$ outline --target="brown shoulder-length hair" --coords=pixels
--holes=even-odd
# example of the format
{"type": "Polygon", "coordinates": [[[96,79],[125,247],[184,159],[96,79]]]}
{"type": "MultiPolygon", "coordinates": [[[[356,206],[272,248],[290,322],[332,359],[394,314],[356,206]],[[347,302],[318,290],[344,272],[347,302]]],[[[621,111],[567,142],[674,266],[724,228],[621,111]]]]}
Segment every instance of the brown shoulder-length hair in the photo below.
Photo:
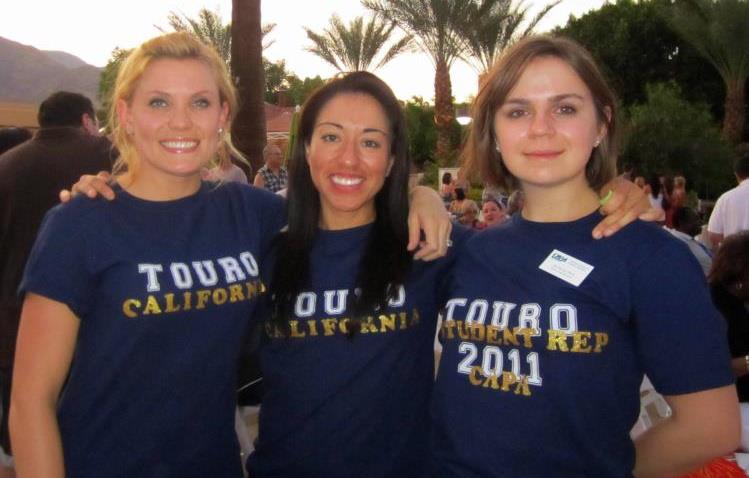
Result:
{"type": "Polygon", "coordinates": [[[591,92],[599,122],[606,127],[606,134],[593,150],[586,166],[586,178],[592,189],[598,189],[616,176],[616,161],[618,152],[617,109],[615,95],[608,85],[589,52],[575,41],[564,37],[542,36],[533,36],[520,41],[506,51],[490,71],[484,80],[472,108],[473,121],[462,159],[465,166],[472,176],[479,175],[485,183],[510,190],[519,188],[519,182],[506,167],[497,148],[497,140],[494,129],[495,113],[504,103],[526,68],[531,62],[540,57],[555,57],[565,62],[575,71],[591,92]]]}

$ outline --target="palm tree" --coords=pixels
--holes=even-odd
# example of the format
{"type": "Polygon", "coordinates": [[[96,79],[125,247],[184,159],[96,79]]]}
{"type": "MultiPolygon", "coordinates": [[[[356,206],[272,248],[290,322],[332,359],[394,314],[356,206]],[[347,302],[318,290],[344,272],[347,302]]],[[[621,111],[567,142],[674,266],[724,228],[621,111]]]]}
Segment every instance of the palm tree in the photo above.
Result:
{"type": "MultiPolygon", "coordinates": [[[[305,27],[308,38],[313,42],[313,46],[304,49],[318,56],[341,72],[367,70],[388,41],[396,25],[392,22],[385,20],[378,14],[373,15],[365,26],[364,18],[360,16],[352,19],[347,26],[342,22],[339,16],[334,14],[329,21],[329,27],[318,33],[305,27]]],[[[411,43],[411,36],[406,36],[392,45],[381,57],[374,69],[379,68],[401,53],[409,50],[411,43]]]]}
{"type": "MultiPolygon", "coordinates": [[[[186,31],[191,33],[205,43],[214,47],[221,57],[229,64],[231,52],[231,23],[224,25],[221,17],[219,13],[203,8],[198,13],[197,18],[191,18],[185,15],[171,11],[167,17],[168,24],[175,31],[186,31]]],[[[164,32],[164,29],[157,27],[160,31],[164,32]]]]}
{"type": "MultiPolygon", "coordinates": [[[[186,31],[191,33],[205,43],[214,47],[221,57],[226,62],[227,66],[231,65],[231,22],[224,24],[220,12],[202,8],[198,13],[198,18],[192,18],[182,13],[178,14],[172,10],[167,17],[168,25],[175,31],[186,31]]],[[[276,27],[276,23],[270,23],[262,26],[262,35],[263,39],[276,27]]],[[[263,49],[267,48],[275,42],[272,40],[263,43],[263,49]]],[[[157,27],[160,31],[165,32],[163,28],[157,27]]]]}
{"type": "Polygon", "coordinates": [[[745,0],[683,0],[676,3],[671,11],[670,22],[673,28],[716,68],[724,81],[726,87],[725,106],[722,135],[734,145],[742,140],[745,118],[745,84],[749,75],[749,3],[745,0]]]}
{"type": "Polygon", "coordinates": [[[435,64],[435,121],[438,135],[436,157],[440,163],[444,164],[452,157],[451,129],[454,118],[453,98],[449,71],[454,60],[464,54],[465,46],[461,36],[461,25],[469,16],[471,4],[474,0],[361,0],[364,6],[394,23],[403,30],[414,37],[414,42],[421,50],[429,55],[435,64]]]}
{"type": "Polygon", "coordinates": [[[263,39],[261,20],[260,0],[232,0],[232,14],[231,69],[239,94],[240,106],[235,115],[232,131],[232,138],[238,149],[246,155],[255,171],[262,165],[262,150],[266,143],[266,135],[264,101],[264,79],[262,59],[263,39]]]}
{"type": "Polygon", "coordinates": [[[487,73],[501,53],[513,42],[530,34],[542,18],[554,7],[559,4],[561,0],[554,1],[545,7],[527,23],[528,7],[521,1],[514,5],[512,0],[481,0],[480,3],[471,3],[471,12],[469,21],[464,24],[461,32],[466,43],[467,50],[465,60],[474,66],[481,75],[487,73]],[[475,59],[475,64],[471,63],[470,59],[475,59]],[[525,24],[524,30],[519,29],[525,24]]]}

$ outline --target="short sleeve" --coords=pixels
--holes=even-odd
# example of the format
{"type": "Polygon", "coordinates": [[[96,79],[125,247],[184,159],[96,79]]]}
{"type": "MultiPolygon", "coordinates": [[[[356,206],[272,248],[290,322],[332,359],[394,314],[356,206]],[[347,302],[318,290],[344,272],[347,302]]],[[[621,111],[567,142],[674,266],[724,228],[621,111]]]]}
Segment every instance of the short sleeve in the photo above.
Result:
{"type": "Polygon", "coordinates": [[[675,240],[670,240],[647,257],[636,267],[632,285],[632,298],[638,353],[646,373],[659,393],[666,395],[679,395],[723,386],[733,383],[733,375],[730,368],[730,357],[727,344],[725,323],[713,305],[704,276],[696,260],[685,245],[675,240]]]}
{"type": "Polygon", "coordinates": [[[55,207],[46,214],[27,263],[19,289],[19,295],[31,292],[65,304],[81,319],[89,311],[95,289],[95,280],[87,263],[94,251],[87,251],[87,242],[80,226],[81,214],[75,203],[55,207]]]}
{"type": "Polygon", "coordinates": [[[725,200],[725,195],[721,195],[723,196],[719,197],[711,213],[708,224],[708,232],[716,234],[724,234],[723,213],[724,206],[725,200]]]}
{"type": "Polygon", "coordinates": [[[450,239],[451,242],[445,257],[437,260],[442,261],[440,274],[437,280],[437,287],[436,292],[441,307],[449,299],[448,295],[455,287],[454,276],[453,271],[458,257],[466,252],[467,244],[469,239],[474,236],[475,231],[460,225],[454,225],[451,232],[450,239]]]}

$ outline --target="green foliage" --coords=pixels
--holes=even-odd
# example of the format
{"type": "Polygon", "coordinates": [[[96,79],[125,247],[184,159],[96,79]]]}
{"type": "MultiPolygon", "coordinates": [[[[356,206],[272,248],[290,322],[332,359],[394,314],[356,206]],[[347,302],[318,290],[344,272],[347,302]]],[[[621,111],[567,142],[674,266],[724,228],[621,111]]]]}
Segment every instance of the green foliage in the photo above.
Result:
{"type": "Polygon", "coordinates": [[[720,77],[693,47],[672,31],[662,13],[670,4],[670,0],[619,0],[607,4],[578,18],[570,18],[566,26],[554,31],[579,41],[592,53],[623,104],[627,106],[645,101],[646,95],[645,84],[676,80],[687,101],[707,101],[715,118],[720,118],[723,114],[724,85],[720,77]]]}
{"type": "Polygon", "coordinates": [[[290,74],[287,78],[288,90],[288,97],[292,104],[297,105],[302,105],[313,92],[325,84],[326,81],[318,75],[314,77],[305,77],[303,80],[294,74],[290,74]]]}
{"type": "Polygon", "coordinates": [[[132,50],[130,49],[123,49],[116,47],[112,52],[111,56],[100,75],[98,91],[98,98],[102,107],[97,112],[97,116],[102,124],[106,123],[108,114],[111,107],[111,98],[119,68],[122,63],[132,50]]]}
{"type": "Polygon", "coordinates": [[[422,164],[423,177],[421,183],[422,185],[429,186],[437,190],[439,180],[438,176],[439,170],[439,166],[435,163],[431,161],[428,161],[422,164]]]}
{"type": "Polygon", "coordinates": [[[286,89],[288,85],[286,79],[289,75],[284,60],[280,60],[276,62],[271,62],[264,58],[263,59],[263,66],[265,78],[265,89],[264,98],[267,103],[276,103],[277,99],[277,94],[280,89],[286,89]]]}
{"type": "Polygon", "coordinates": [[[423,169],[426,163],[435,163],[434,152],[436,147],[437,133],[434,121],[434,108],[423,100],[421,97],[414,97],[405,103],[403,109],[408,130],[412,160],[418,169],[423,169]]]}
{"type": "MultiPolygon", "coordinates": [[[[173,11],[170,12],[167,18],[170,27],[175,31],[185,31],[193,34],[204,43],[213,47],[229,68],[231,61],[231,23],[224,24],[219,12],[212,11],[205,8],[201,8],[196,19],[191,18],[183,14],[178,14],[173,11]]],[[[166,31],[158,27],[162,32],[166,31]]]]}
{"type": "Polygon", "coordinates": [[[286,90],[289,102],[293,105],[301,105],[314,91],[326,82],[319,75],[312,78],[307,77],[301,80],[297,75],[288,71],[284,60],[280,60],[274,63],[264,59],[263,63],[265,74],[265,101],[271,103],[277,103],[278,99],[278,94],[280,90],[286,90]]]}
{"type": "Polygon", "coordinates": [[[315,32],[305,27],[306,35],[314,44],[304,49],[316,55],[341,72],[368,70],[379,54],[380,59],[372,69],[379,68],[400,54],[410,50],[412,37],[408,35],[395,42],[385,51],[380,55],[389,41],[396,26],[392,21],[385,20],[380,14],[373,14],[365,25],[363,17],[359,16],[350,21],[347,25],[343,23],[339,16],[334,14],[329,21],[329,26],[320,33],[315,32]]]}
{"type": "Polygon", "coordinates": [[[669,24],[710,63],[721,76],[726,86],[723,134],[733,144],[740,143],[745,132],[747,110],[746,105],[746,83],[749,73],[749,0],[679,0],[668,11],[669,24]]]}
{"type": "Polygon", "coordinates": [[[732,184],[731,171],[732,152],[728,145],[722,140],[706,105],[690,103],[684,99],[678,86],[672,82],[646,85],[647,102],[628,107],[627,140],[621,161],[632,166],[636,174],[647,176],[655,174],[674,176],[681,173],[702,198],[714,197],[732,184]]]}
{"type": "Polygon", "coordinates": [[[477,70],[482,73],[489,71],[491,67],[499,56],[511,43],[530,34],[541,19],[554,7],[559,4],[561,0],[554,1],[545,6],[536,16],[528,20],[528,7],[521,1],[516,3],[512,0],[483,0],[479,2],[469,1],[470,12],[467,21],[460,25],[460,31],[467,48],[464,54],[464,59],[469,62],[473,59],[477,64],[477,70]],[[521,25],[525,27],[521,32],[521,25]]]}

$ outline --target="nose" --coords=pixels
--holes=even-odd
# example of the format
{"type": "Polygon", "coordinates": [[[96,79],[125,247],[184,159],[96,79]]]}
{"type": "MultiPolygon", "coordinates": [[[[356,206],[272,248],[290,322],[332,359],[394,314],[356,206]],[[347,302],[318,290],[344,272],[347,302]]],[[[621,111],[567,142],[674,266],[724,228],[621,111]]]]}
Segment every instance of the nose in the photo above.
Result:
{"type": "Polygon", "coordinates": [[[169,120],[169,126],[174,129],[179,130],[189,129],[192,125],[191,113],[189,107],[182,105],[175,105],[171,113],[169,120]]]}
{"type": "Polygon", "coordinates": [[[550,112],[542,110],[534,113],[531,118],[530,131],[531,134],[537,136],[541,136],[549,134],[554,131],[552,113],[550,112]]]}
{"type": "Polygon", "coordinates": [[[358,163],[359,159],[359,153],[356,140],[352,138],[345,138],[343,143],[339,160],[345,165],[350,167],[354,166],[358,163]]]}

